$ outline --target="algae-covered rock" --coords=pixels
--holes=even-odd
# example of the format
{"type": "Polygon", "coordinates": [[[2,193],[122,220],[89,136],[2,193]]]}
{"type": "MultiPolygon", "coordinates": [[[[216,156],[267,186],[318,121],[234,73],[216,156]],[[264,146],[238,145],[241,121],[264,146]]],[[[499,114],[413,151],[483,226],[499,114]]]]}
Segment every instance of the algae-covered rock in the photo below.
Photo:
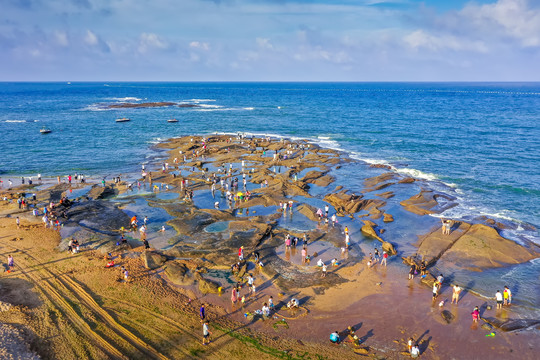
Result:
{"type": "Polygon", "coordinates": [[[198,285],[200,292],[204,294],[213,293],[219,293],[219,289],[221,285],[217,282],[212,280],[206,279],[201,277],[198,281],[198,285]]]}

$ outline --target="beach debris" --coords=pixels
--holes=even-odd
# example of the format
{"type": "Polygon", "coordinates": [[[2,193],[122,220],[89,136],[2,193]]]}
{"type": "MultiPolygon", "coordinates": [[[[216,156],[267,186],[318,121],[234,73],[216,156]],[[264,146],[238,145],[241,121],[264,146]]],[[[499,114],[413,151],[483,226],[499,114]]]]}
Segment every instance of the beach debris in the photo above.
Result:
{"type": "Polygon", "coordinates": [[[376,284],[377,286],[381,286],[382,284],[382,282],[377,282],[376,284]]]}
{"type": "Polygon", "coordinates": [[[492,332],[485,335],[487,337],[495,337],[496,333],[495,335],[495,332],[492,332]]]}

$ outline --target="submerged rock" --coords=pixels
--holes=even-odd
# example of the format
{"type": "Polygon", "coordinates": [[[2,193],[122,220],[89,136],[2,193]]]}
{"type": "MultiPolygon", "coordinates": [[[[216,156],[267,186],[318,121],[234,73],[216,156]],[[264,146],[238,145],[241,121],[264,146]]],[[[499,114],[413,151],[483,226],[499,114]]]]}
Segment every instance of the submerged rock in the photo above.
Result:
{"type": "Polygon", "coordinates": [[[455,319],[455,316],[448,310],[444,310],[441,312],[441,316],[446,323],[449,324],[455,319]]]}
{"type": "Polygon", "coordinates": [[[487,323],[492,326],[506,332],[514,331],[524,329],[531,327],[540,325],[540,319],[509,319],[505,321],[490,317],[482,319],[487,323]]]}

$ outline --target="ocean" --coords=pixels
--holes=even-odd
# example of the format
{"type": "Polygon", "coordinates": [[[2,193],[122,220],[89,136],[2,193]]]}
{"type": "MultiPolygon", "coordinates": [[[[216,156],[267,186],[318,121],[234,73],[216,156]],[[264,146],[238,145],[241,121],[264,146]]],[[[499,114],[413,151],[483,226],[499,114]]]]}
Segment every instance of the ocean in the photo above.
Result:
{"type": "MultiPolygon", "coordinates": [[[[428,186],[455,197],[459,205],[444,212],[442,216],[469,220],[485,215],[511,226],[502,234],[518,242],[526,240],[540,243],[540,83],[141,83],[75,83],[0,83],[0,131],[3,135],[0,176],[4,181],[11,179],[19,185],[21,175],[63,176],[76,173],[109,177],[139,171],[141,163],[147,163],[157,154],[152,145],[169,138],[191,134],[242,133],[309,139],[323,146],[344,151],[351,157],[368,163],[391,165],[394,171],[424,180],[428,186]],[[197,106],[133,109],[108,109],[107,105],[125,102],[139,103],[167,101],[197,106]],[[52,134],[43,135],[38,131],[43,127],[51,128],[52,134]],[[129,117],[131,122],[115,123],[119,117],[129,117]],[[169,118],[176,118],[180,122],[168,123],[169,118]]],[[[517,269],[493,271],[493,276],[523,282],[540,274],[540,262],[536,260],[517,269]]],[[[535,285],[527,295],[531,302],[536,303],[539,287],[535,285]]],[[[356,176],[348,173],[346,181],[355,182],[356,176]]]]}
{"type": "Polygon", "coordinates": [[[312,139],[324,146],[346,151],[354,158],[368,162],[392,165],[399,172],[430,181],[433,186],[446,190],[459,198],[460,206],[450,210],[447,216],[462,217],[480,214],[540,226],[540,83],[109,83],[0,83],[0,131],[3,135],[0,174],[3,178],[23,174],[64,175],[73,172],[109,176],[135,169],[148,156],[151,144],[169,138],[188,134],[227,133],[240,132],[312,139]],[[195,108],[106,109],[106,105],[124,102],[142,102],[167,101],[199,105],[195,108]],[[54,131],[42,136],[38,130],[44,125],[54,131]],[[115,123],[117,117],[130,117],[130,123],[115,123]],[[177,118],[179,123],[166,123],[169,118],[177,118]]]}

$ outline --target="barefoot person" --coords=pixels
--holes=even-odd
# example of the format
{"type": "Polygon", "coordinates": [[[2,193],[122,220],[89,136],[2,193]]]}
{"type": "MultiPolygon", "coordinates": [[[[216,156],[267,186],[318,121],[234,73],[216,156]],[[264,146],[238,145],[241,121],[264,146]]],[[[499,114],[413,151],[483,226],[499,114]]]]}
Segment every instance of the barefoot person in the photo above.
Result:
{"type": "Polygon", "coordinates": [[[459,296],[462,290],[462,289],[459,285],[455,284],[454,283],[453,288],[452,298],[451,305],[455,300],[455,304],[457,304],[459,299],[459,296]]]}
{"type": "Polygon", "coordinates": [[[497,304],[497,309],[501,309],[503,304],[503,296],[499,289],[498,291],[497,289],[496,295],[495,293],[495,297],[497,304]]]}
{"type": "Polygon", "coordinates": [[[476,306],[475,307],[472,313],[471,313],[473,321],[473,322],[477,323],[480,316],[479,309],[479,308],[480,307],[476,306]]]}
{"type": "Polygon", "coordinates": [[[504,288],[503,295],[504,301],[503,305],[510,305],[511,303],[512,298],[512,294],[508,286],[505,286],[504,288]]]}

